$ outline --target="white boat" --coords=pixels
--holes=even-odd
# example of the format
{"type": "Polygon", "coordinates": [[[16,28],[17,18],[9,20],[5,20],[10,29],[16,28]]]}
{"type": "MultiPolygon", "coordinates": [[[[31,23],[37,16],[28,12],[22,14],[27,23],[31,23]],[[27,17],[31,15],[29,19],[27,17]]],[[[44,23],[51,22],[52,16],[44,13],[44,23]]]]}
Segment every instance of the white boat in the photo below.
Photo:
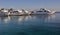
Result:
{"type": "Polygon", "coordinates": [[[31,15],[32,14],[52,14],[56,12],[54,11],[52,11],[42,8],[40,10],[36,11],[32,11],[31,15]]]}
{"type": "Polygon", "coordinates": [[[5,9],[1,10],[0,15],[1,16],[10,15],[14,16],[12,15],[24,15],[22,16],[27,15],[31,15],[29,14],[33,15],[42,14],[52,14],[56,12],[54,11],[52,11],[42,8],[41,9],[37,11],[33,11],[31,12],[23,9],[21,10],[16,11],[14,10],[10,11],[5,9]]]}
{"type": "Polygon", "coordinates": [[[28,15],[29,13],[29,11],[22,9],[23,10],[18,10],[20,16],[21,15],[28,15]]]}
{"type": "Polygon", "coordinates": [[[1,10],[0,12],[0,16],[8,16],[8,10],[1,10]]]}

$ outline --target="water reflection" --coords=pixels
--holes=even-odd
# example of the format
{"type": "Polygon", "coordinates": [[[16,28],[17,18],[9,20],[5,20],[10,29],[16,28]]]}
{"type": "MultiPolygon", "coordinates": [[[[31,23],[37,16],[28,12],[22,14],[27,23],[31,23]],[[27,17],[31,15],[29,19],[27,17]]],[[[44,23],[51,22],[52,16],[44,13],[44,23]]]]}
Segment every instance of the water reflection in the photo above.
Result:
{"type": "Polygon", "coordinates": [[[54,34],[58,35],[60,30],[60,28],[59,24],[55,24],[56,19],[56,15],[55,14],[53,15],[38,15],[32,16],[34,15],[30,16],[12,16],[4,17],[0,17],[0,34],[5,35],[53,35],[51,34],[56,35],[54,34]]]}
{"type": "Polygon", "coordinates": [[[8,23],[12,21],[22,22],[27,21],[34,21],[39,20],[41,22],[42,21],[47,22],[51,21],[55,19],[55,15],[37,15],[33,16],[12,16],[4,17],[0,17],[0,22],[3,21],[1,22],[8,23]]]}

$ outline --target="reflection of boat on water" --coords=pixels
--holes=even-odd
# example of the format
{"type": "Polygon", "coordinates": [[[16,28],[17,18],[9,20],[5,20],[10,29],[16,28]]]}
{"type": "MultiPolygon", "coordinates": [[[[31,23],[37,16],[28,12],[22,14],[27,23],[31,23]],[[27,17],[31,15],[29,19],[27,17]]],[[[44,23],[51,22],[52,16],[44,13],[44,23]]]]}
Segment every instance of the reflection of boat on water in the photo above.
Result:
{"type": "Polygon", "coordinates": [[[0,17],[0,21],[1,20],[6,23],[7,23],[11,21],[16,22],[16,21],[21,22],[30,21],[28,22],[33,21],[39,20],[40,22],[43,21],[45,22],[53,20],[55,17],[55,15],[39,15],[37,16],[12,16],[4,17],[0,17]]]}
{"type": "Polygon", "coordinates": [[[19,21],[34,21],[38,20],[47,21],[53,20],[55,17],[55,15],[40,15],[36,16],[20,16],[18,20],[19,21]]]}
{"type": "Polygon", "coordinates": [[[3,23],[8,23],[10,21],[10,17],[0,17],[0,21],[5,22],[3,23]]]}
{"type": "Polygon", "coordinates": [[[51,22],[55,21],[55,14],[48,16],[45,20],[45,22],[51,22]]]}
{"type": "Polygon", "coordinates": [[[4,19],[4,22],[7,23],[10,21],[10,17],[8,17],[4,19]]]}
{"type": "Polygon", "coordinates": [[[30,16],[20,16],[18,20],[19,21],[26,21],[30,20],[35,19],[34,17],[30,16]]]}

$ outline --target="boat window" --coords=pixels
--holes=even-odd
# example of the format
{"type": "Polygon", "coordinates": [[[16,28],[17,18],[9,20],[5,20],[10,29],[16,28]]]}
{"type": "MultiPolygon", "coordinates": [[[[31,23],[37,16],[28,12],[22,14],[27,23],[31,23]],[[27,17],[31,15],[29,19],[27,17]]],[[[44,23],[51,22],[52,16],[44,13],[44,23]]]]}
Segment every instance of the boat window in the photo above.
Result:
{"type": "Polygon", "coordinates": [[[36,11],[39,12],[43,12],[41,11],[36,11]]]}
{"type": "Polygon", "coordinates": [[[48,12],[46,10],[43,12],[48,12]]]}
{"type": "Polygon", "coordinates": [[[12,13],[17,13],[19,11],[15,11],[12,13]]]}
{"type": "Polygon", "coordinates": [[[33,11],[30,13],[35,13],[33,11]]]}

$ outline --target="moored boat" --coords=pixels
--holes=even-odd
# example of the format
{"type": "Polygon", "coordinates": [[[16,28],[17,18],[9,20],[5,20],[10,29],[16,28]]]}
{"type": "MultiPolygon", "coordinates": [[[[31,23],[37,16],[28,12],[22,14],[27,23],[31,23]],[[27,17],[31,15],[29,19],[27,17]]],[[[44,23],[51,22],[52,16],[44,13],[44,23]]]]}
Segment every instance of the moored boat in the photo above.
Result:
{"type": "Polygon", "coordinates": [[[45,14],[54,14],[55,12],[56,11],[52,11],[42,8],[40,10],[36,11],[32,11],[31,14],[35,15],[39,14],[37,15],[42,14],[42,15],[45,14]]]}
{"type": "Polygon", "coordinates": [[[35,11],[31,11],[23,10],[25,9],[20,10],[8,9],[1,9],[0,14],[0,16],[6,16],[4,15],[11,16],[20,16],[31,15],[38,15],[43,14],[41,15],[47,14],[47,15],[56,13],[54,12],[56,11],[52,11],[47,9],[42,8],[39,10],[35,11]]]}

